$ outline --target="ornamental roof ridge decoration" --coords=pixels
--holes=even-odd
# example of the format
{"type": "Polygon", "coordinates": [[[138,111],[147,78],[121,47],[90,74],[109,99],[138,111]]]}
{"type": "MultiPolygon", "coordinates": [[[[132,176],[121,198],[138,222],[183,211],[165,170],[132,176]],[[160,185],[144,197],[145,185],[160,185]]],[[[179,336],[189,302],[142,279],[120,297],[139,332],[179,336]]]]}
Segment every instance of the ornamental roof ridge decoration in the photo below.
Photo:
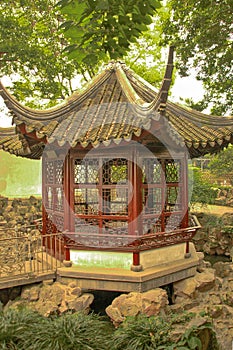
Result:
{"type": "Polygon", "coordinates": [[[164,77],[161,87],[158,91],[150,84],[140,77],[121,61],[111,61],[103,67],[101,71],[80,91],[73,94],[62,104],[46,110],[34,110],[24,106],[15,99],[0,82],[0,93],[11,112],[16,128],[5,130],[0,127],[0,148],[17,155],[34,158],[40,158],[46,143],[57,142],[58,146],[68,145],[73,148],[79,145],[84,146],[98,147],[101,143],[107,147],[113,142],[117,144],[123,141],[128,142],[134,137],[141,140],[145,135],[144,130],[153,134],[153,127],[159,127],[162,134],[173,140],[174,144],[185,145],[189,150],[191,158],[204,154],[217,151],[233,141],[233,116],[226,117],[212,116],[183,107],[167,101],[172,76],[173,64],[173,46],[169,51],[168,60],[164,77]]]}

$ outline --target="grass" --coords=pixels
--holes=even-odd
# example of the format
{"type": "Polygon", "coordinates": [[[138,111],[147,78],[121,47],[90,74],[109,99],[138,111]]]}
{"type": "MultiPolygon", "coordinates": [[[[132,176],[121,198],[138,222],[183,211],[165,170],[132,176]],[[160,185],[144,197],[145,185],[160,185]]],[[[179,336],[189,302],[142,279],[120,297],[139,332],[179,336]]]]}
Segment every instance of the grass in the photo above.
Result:
{"type": "MultiPolygon", "coordinates": [[[[197,350],[201,350],[201,342],[199,338],[199,332],[203,329],[209,328],[212,331],[210,323],[200,327],[190,327],[174,341],[172,333],[175,324],[181,325],[181,330],[185,330],[187,322],[194,316],[190,314],[161,316],[147,317],[143,315],[139,315],[135,317],[129,317],[122,323],[118,329],[114,329],[110,322],[104,318],[92,313],[88,315],[80,313],[67,314],[62,316],[55,316],[47,318],[38,314],[39,313],[23,308],[19,309],[10,309],[0,312],[0,349],[5,350],[101,350],[186,350],[190,349],[197,350]]],[[[208,350],[219,349],[211,344],[208,350]]]]}

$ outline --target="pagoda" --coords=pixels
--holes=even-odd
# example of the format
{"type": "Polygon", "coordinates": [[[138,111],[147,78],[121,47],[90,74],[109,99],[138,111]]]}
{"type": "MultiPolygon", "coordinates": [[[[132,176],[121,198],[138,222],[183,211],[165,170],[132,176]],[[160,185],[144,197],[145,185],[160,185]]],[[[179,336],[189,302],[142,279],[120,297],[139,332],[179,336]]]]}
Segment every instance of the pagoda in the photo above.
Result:
{"type": "MultiPolygon", "coordinates": [[[[224,117],[212,116],[169,102],[168,96],[173,66],[171,48],[165,74],[160,90],[157,90],[120,61],[109,62],[102,70],[82,91],[74,93],[68,100],[54,108],[46,110],[35,110],[21,105],[0,83],[0,93],[12,115],[13,127],[5,129],[0,128],[0,148],[17,156],[35,159],[42,159],[43,234],[61,232],[64,239],[64,261],[73,263],[69,271],[84,267],[83,275],[88,272],[90,280],[99,268],[107,270],[118,269],[126,272],[117,277],[120,282],[127,278],[144,278],[148,283],[144,290],[160,284],[164,284],[193,275],[198,263],[198,257],[191,241],[200,225],[195,218],[189,215],[189,200],[191,193],[188,182],[188,163],[190,159],[219,151],[233,141],[233,117],[224,117]]],[[[111,289],[116,290],[121,288],[115,285],[111,289]]]]}

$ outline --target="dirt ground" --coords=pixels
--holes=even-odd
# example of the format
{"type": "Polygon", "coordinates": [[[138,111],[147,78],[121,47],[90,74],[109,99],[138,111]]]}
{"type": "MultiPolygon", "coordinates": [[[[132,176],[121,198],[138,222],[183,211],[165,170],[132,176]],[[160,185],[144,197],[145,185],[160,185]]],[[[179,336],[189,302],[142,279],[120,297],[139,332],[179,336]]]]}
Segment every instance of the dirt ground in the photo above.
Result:
{"type": "Polygon", "coordinates": [[[198,212],[205,212],[207,213],[221,216],[226,213],[233,213],[233,207],[226,206],[208,205],[201,205],[196,204],[195,206],[192,206],[191,211],[198,212]]]}

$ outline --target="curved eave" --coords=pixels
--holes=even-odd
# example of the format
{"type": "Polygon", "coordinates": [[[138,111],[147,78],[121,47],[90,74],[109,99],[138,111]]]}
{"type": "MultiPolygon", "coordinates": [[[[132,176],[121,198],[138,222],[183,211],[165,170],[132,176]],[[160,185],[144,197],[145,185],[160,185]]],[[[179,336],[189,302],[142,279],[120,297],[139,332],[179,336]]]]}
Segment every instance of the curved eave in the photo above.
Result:
{"type": "Polygon", "coordinates": [[[27,119],[36,122],[46,123],[58,118],[62,117],[69,112],[78,105],[82,103],[91,93],[107,80],[111,74],[110,70],[106,70],[94,78],[88,86],[83,92],[79,93],[75,93],[66,101],[62,104],[50,109],[44,110],[38,110],[27,107],[18,102],[9,92],[3,85],[0,80],[0,94],[9,110],[18,118],[27,119]]]}
{"type": "MultiPolygon", "coordinates": [[[[167,110],[166,115],[168,122],[169,127],[167,127],[167,131],[170,136],[175,139],[177,134],[179,139],[182,139],[189,151],[191,157],[197,157],[209,153],[213,153],[217,152],[227,146],[228,144],[233,142],[233,126],[231,123],[221,122],[224,117],[220,118],[215,118],[215,122],[207,123],[207,118],[205,118],[205,123],[199,120],[194,122],[190,115],[184,114],[175,114],[170,111],[172,110],[167,110]]],[[[226,119],[232,121],[232,116],[226,119]]],[[[212,117],[209,115],[208,119],[212,117]]]]}
{"type": "Polygon", "coordinates": [[[13,125],[12,127],[0,127],[0,139],[4,137],[11,136],[17,135],[16,134],[16,129],[13,125]]]}
{"type": "Polygon", "coordinates": [[[222,116],[208,115],[204,113],[197,111],[193,109],[188,109],[179,105],[176,104],[169,101],[167,104],[167,111],[174,115],[186,118],[188,121],[193,123],[199,126],[205,125],[209,125],[213,128],[226,127],[233,127],[233,116],[222,116]]]}

